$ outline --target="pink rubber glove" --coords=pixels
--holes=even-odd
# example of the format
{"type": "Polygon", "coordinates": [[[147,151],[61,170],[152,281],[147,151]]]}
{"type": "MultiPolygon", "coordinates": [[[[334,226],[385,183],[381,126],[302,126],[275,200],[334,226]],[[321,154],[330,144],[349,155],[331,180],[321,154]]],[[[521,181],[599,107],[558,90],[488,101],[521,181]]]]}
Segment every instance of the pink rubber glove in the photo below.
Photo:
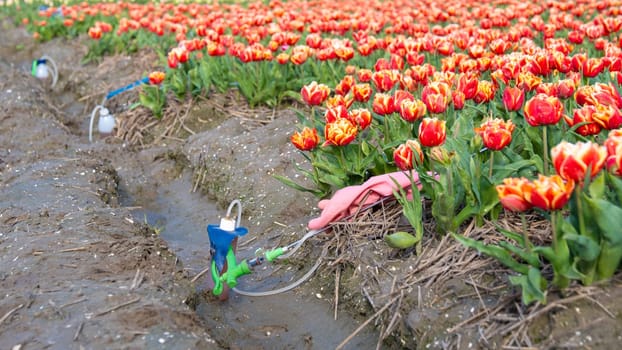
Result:
{"type": "MultiPolygon", "coordinates": [[[[404,172],[399,171],[397,172],[380,175],[372,177],[361,185],[349,186],[336,191],[330,200],[322,200],[317,204],[322,211],[319,217],[309,221],[308,228],[312,230],[320,229],[332,222],[354,213],[361,207],[371,204],[382,198],[393,195],[393,191],[398,189],[393,179],[410,194],[411,192],[411,181],[408,174],[404,172]]],[[[413,171],[413,180],[420,190],[419,178],[417,173],[413,171]]]]}

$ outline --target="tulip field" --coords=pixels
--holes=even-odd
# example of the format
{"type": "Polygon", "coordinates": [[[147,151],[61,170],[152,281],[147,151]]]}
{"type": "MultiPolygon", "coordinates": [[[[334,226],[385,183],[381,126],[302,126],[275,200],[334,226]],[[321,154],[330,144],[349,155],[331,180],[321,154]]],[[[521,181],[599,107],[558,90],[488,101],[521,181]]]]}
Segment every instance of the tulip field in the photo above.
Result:
{"type": "Polygon", "coordinates": [[[28,4],[16,1],[3,7],[40,42],[59,37],[90,37],[85,62],[98,61],[104,56],[150,48],[158,52],[160,69],[149,73],[149,83],[140,87],[139,103],[159,119],[169,101],[192,99],[237,90],[251,106],[293,106],[299,118],[298,128],[291,130],[291,147],[300,151],[300,175],[307,179],[304,183],[277,174],[277,179],[289,186],[325,199],[342,187],[361,184],[372,176],[403,170],[420,183],[421,193],[412,197],[427,199],[431,203],[424,211],[422,202],[396,193],[412,226],[417,245],[421,243],[423,215],[432,215],[439,238],[448,235],[465,245],[495,259],[513,271],[509,282],[521,289],[523,304],[546,303],[548,294],[576,284],[587,286],[613,278],[622,264],[622,4],[621,0],[536,0],[446,1],[425,0],[369,1],[285,1],[161,2],[67,2],[63,4],[28,4]],[[499,230],[499,243],[488,243],[462,236],[460,228],[473,221],[477,225],[510,215],[523,219],[522,231],[499,230]],[[526,213],[539,215],[550,223],[550,237],[545,244],[531,242],[526,213]]]}

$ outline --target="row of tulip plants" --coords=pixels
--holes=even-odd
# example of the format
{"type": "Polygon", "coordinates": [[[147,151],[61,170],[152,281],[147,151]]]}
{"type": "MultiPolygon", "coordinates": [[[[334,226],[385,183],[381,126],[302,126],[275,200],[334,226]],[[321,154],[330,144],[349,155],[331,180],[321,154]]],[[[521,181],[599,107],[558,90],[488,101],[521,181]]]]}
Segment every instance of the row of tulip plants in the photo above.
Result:
{"type": "Polygon", "coordinates": [[[617,225],[622,215],[622,98],[619,91],[622,84],[622,9],[620,1],[601,0],[519,1],[509,0],[475,1],[371,0],[362,7],[355,1],[275,1],[240,4],[149,3],[78,3],[21,11],[22,20],[40,41],[59,35],[88,34],[93,40],[88,57],[140,47],[156,49],[164,69],[149,74],[151,84],[141,87],[140,102],[159,117],[167,100],[238,89],[252,104],[280,105],[285,99],[298,99],[310,107],[297,111],[300,121],[290,140],[309,163],[298,168],[311,185],[304,185],[278,175],[279,181],[322,198],[343,187],[361,183],[371,176],[400,170],[416,174],[422,190],[409,200],[404,192],[396,193],[419,243],[423,234],[421,195],[431,201],[431,211],[441,235],[450,234],[463,244],[495,258],[515,272],[509,280],[522,289],[524,303],[545,302],[549,284],[563,290],[574,280],[587,285],[610,278],[618,270],[622,256],[622,233],[617,225]],[[500,238],[480,242],[459,234],[460,226],[471,220],[497,219],[504,209],[523,218],[523,229],[518,233],[499,228],[500,238]],[[536,213],[551,221],[551,241],[533,244],[525,221],[526,213],[536,213]]]}

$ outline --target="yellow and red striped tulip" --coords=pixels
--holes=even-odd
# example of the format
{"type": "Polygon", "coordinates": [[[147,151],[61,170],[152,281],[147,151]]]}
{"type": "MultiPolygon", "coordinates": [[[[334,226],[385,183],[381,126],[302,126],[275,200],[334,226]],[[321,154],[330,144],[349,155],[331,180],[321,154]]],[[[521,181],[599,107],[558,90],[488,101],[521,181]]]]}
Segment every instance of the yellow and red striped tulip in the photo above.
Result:
{"type": "Polygon", "coordinates": [[[561,176],[557,175],[547,176],[540,174],[538,179],[532,182],[532,186],[525,187],[524,198],[535,207],[548,211],[559,210],[563,208],[570,198],[574,189],[575,185],[573,180],[564,181],[561,176]]]}
{"type": "Polygon", "coordinates": [[[446,121],[435,118],[424,118],[419,126],[418,134],[421,145],[427,147],[431,147],[438,146],[444,143],[446,138],[446,121]]]}
{"type": "Polygon", "coordinates": [[[151,72],[148,76],[150,84],[154,85],[158,85],[162,83],[165,78],[166,74],[164,72],[158,71],[153,71],[155,72],[151,72]]]}
{"type": "Polygon", "coordinates": [[[605,140],[604,145],[607,151],[607,158],[606,163],[607,169],[617,176],[622,176],[622,129],[618,129],[610,131],[607,139],[605,140]]]}
{"type": "Polygon", "coordinates": [[[578,142],[574,144],[563,141],[551,149],[551,156],[553,164],[558,174],[565,180],[571,180],[579,183],[583,182],[589,169],[589,176],[592,178],[601,171],[605,163],[607,156],[607,151],[605,147],[592,142],[578,142]]]}
{"type": "Polygon", "coordinates": [[[620,128],[622,125],[622,115],[619,109],[612,105],[596,104],[596,110],[592,116],[595,122],[599,124],[603,129],[612,130],[620,128]]]}
{"type": "Polygon", "coordinates": [[[370,125],[372,121],[372,117],[371,113],[368,109],[364,108],[360,108],[358,109],[354,109],[348,112],[347,118],[358,126],[360,130],[364,130],[370,125]]]}
{"type": "Polygon", "coordinates": [[[370,84],[366,83],[358,83],[360,84],[355,84],[352,89],[354,100],[360,102],[366,102],[370,99],[372,91],[371,86],[370,84]]]}
{"type": "Polygon", "coordinates": [[[325,138],[326,140],[324,145],[332,144],[338,146],[344,146],[350,143],[355,139],[357,135],[358,129],[356,125],[346,118],[340,118],[330,123],[325,124],[325,138]]]}
{"type": "Polygon", "coordinates": [[[414,169],[415,166],[423,163],[424,156],[422,151],[421,146],[418,141],[414,140],[407,140],[405,143],[401,144],[397,147],[393,153],[393,158],[396,165],[399,169],[404,171],[414,169]]]}
{"type": "Polygon", "coordinates": [[[515,127],[511,120],[505,121],[499,118],[495,118],[485,121],[479,128],[475,128],[475,132],[479,134],[481,137],[485,146],[489,149],[494,150],[501,150],[512,142],[512,133],[515,127]]]}
{"type": "Polygon", "coordinates": [[[386,115],[390,114],[394,112],[394,105],[393,96],[389,94],[381,93],[376,93],[374,96],[372,106],[373,111],[379,115],[386,115]]]}
{"type": "Polygon", "coordinates": [[[304,102],[311,106],[321,105],[327,98],[330,93],[330,89],[327,85],[323,84],[319,84],[315,81],[312,81],[311,83],[302,87],[301,92],[301,96],[304,102]]]}
{"type": "Polygon", "coordinates": [[[566,115],[563,116],[566,123],[571,127],[581,123],[585,123],[577,128],[575,131],[579,134],[584,136],[595,135],[599,133],[603,128],[594,120],[593,116],[597,111],[596,107],[591,105],[586,105],[578,109],[575,109],[572,118],[566,115]]]}
{"type": "Polygon", "coordinates": [[[309,151],[317,147],[320,141],[318,133],[315,128],[304,127],[302,131],[296,132],[292,135],[290,139],[293,145],[300,150],[305,151],[309,151]]]}
{"type": "Polygon", "coordinates": [[[516,87],[506,87],[503,92],[502,99],[503,104],[507,111],[518,111],[522,107],[524,102],[525,96],[524,90],[516,87]]]}
{"type": "Polygon", "coordinates": [[[531,204],[525,197],[526,194],[532,191],[533,184],[525,178],[505,178],[502,185],[497,185],[496,190],[502,205],[505,209],[515,212],[523,212],[532,208],[531,204]]]}
{"type": "Polygon", "coordinates": [[[524,115],[530,126],[553,125],[559,122],[562,117],[563,111],[563,106],[561,102],[557,97],[549,96],[545,94],[537,94],[526,102],[524,109],[524,115]]]}
{"type": "Polygon", "coordinates": [[[405,120],[409,122],[413,122],[420,119],[425,115],[427,110],[425,105],[422,101],[418,99],[412,100],[404,100],[400,105],[399,112],[401,117],[405,120]]]}

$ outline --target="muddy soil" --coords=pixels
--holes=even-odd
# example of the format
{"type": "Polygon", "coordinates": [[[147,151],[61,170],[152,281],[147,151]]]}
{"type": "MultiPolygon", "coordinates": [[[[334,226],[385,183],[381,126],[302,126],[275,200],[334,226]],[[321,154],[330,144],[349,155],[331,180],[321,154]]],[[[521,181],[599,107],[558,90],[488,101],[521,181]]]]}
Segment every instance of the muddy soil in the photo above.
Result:
{"type": "MultiPolygon", "coordinates": [[[[209,295],[210,281],[207,275],[192,281],[208,262],[206,224],[216,223],[231,200],[240,198],[244,207],[243,224],[253,233],[240,246],[240,256],[251,257],[255,248],[280,246],[300,238],[310,217],[316,214],[314,197],[291,190],[272,177],[276,174],[297,178],[294,163],[304,161],[287,142],[296,119],[290,110],[259,111],[255,116],[224,113],[205,100],[178,103],[187,121],[178,136],[158,137],[158,128],[144,145],[129,144],[119,135],[88,142],[88,116],[106,92],[132,82],[158,66],[155,54],[145,51],[131,57],[105,57],[101,63],[79,64],[86,50],[82,40],[56,40],[43,44],[33,43],[29,34],[4,20],[0,43],[0,180],[0,282],[4,296],[0,302],[0,349],[72,348],[255,349],[327,349],[336,347],[387,300],[379,299],[396,276],[388,274],[379,282],[382,288],[365,297],[360,272],[344,269],[337,321],[333,321],[334,269],[326,269],[293,292],[255,299],[234,294],[224,304],[209,295]],[[48,81],[38,81],[29,75],[31,59],[51,54],[59,64],[59,83],[52,89],[48,81]]],[[[383,342],[378,342],[379,322],[372,322],[348,342],[347,348],[498,348],[500,342],[482,338],[476,315],[486,315],[502,297],[515,291],[507,284],[500,293],[474,291],[466,276],[458,276],[444,285],[433,288],[417,302],[417,289],[407,291],[399,317],[385,316],[386,321],[395,318],[401,327],[383,342]]],[[[585,297],[559,303],[551,295],[552,305],[540,312],[527,315],[494,314],[518,325],[514,331],[531,336],[533,347],[617,349],[622,337],[622,283],[617,279],[585,297]]],[[[312,240],[304,247],[306,253],[277,268],[267,267],[241,282],[240,289],[270,290],[292,282],[310,268],[321,250],[323,240],[312,240]]],[[[413,254],[398,255],[371,240],[357,247],[384,270],[405,271],[417,261],[413,254]]],[[[135,91],[114,100],[111,111],[127,123],[135,91]]],[[[232,108],[243,100],[235,95],[224,97],[232,108]]],[[[507,273],[495,265],[487,275],[507,273]]]]}

